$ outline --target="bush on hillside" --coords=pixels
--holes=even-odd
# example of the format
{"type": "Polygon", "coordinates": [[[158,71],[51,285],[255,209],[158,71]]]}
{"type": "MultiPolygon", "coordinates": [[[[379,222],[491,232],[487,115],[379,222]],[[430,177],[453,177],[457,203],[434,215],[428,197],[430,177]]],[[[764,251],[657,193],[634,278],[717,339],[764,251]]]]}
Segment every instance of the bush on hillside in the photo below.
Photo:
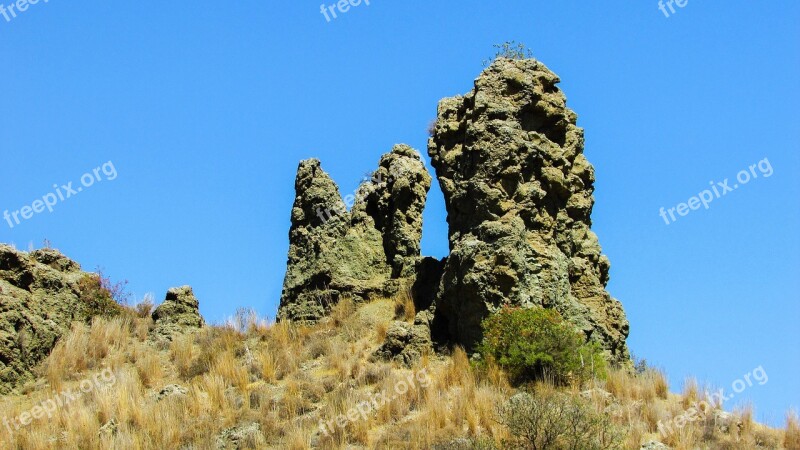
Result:
{"type": "Polygon", "coordinates": [[[613,424],[609,415],[597,411],[589,401],[577,396],[573,396],[557,391],[553,387],[541,385],[531,393],[519,393],[501,407],[499,413],[501,423],[508,427],[512,438],[503,445],[504,448],[543,450],[598,450],[619,448],[623,435],[613,424]]]}
{"type": "Polygon", "coordinates": [[[497,313],[492,315],[482,322],[484,337],[479,349],[485,359],[492,359],[507,372],[511,381],[517,384],[546,380],[561,385],[584,381],[593,377],[605,378],[607,365],[601,351],[595,343],[587,344],[583,336],[561,317],[556,310],[538,308],[528,309],[505,307],[497,313]]]}
{"type": "Polygon", "coordinates": [[[109,279],[100,274],[85,274],[79,281],[77,286],[80,297],[89,311],[89,316],[94,317],[94,316],[113,317],[119,315],[123,310],[117,298],[121,300],[127,298],[123,288],[124,284],[111,285],[109,279]]]}

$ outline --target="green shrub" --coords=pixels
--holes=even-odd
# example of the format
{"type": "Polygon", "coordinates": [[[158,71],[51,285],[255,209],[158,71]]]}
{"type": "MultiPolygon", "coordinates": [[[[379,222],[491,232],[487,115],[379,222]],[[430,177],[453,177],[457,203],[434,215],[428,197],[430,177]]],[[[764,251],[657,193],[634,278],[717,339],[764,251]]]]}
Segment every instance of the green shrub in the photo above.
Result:
{"type": "Polygon", "coordinates": [[[596,344],[586,344],[583,336],[561,317],[557,311],[550,309],[534,308],[526,309],[505,307],[497,313],[490,316],[482,322],[484,337],[479,349],[485,359],[492,359],[507,372],[511,381],[518,384],[541,380],[547,380],[560,385],[583,381],[594,377],[605,378],[607,365],[601,351],[596,344]]]}

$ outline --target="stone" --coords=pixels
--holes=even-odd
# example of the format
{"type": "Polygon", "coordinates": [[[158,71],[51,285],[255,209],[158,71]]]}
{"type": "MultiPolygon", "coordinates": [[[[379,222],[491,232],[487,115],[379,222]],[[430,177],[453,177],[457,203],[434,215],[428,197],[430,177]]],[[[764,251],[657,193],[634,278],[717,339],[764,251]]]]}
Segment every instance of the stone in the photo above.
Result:
{"type": "Polygon", "coordinates": [[[420,243],[422,228],[422,212],[431,180],[418,152],[405,145],[395,145],[391,152],[382,156],[377,171],[356,190],[352,208],[349,212],[337,185],[321,167],[320,161],[313,159],[302,161],[298,168],[295,185],[296,195],[291,215],[290,244],[287,267],[278,315],[279,320],[311,322],[321,319],[342,298],[348,297],[358,301],[390,296],[397,292],[403,284],[402,279],[415,276],[415,269],[420,260],[420,243]]]}
{"type": "Polygon", "coordinates": [[[114,316],[122,310],[108,295],[100,295],[97,275],[81,271],[80,265],[53,249],[41,249],[28,253],[19,251],[8,245],[0,244],[0,395],[12,393],[25,382],[33,379],[33,368],[48,356],[60,337],[69,331],[73,322],[90,323],[93,317],[100,315],[114,316]]]}
{"type": "Polygon", "coordinates": [[[98,434],[98,436],[102,437],[106,437],[110,438],[117,434],[119,426],[119,422],[113,418],[100,427],[98,434]]]}
{"type": "Polygon", "coordinates": [[[164,302],[153,311],[152,316],[154,327],[151,334],[156,340],[171,341],[176,335],[181,334],[201,328],[205,325],[204,321],[199,311],[199,303],[190,286],[184,286],[169,289],[164,302]]]}
{"type": "Polygon", "coordinates": [[[643,450],[669,450],[672,449],[668,446],[658,441],[653,441],[651,440],[642,445],[640,449],[643,450]]]}
{"type": "Polygon", "coordinates": [[[714,426],[719,433],[726,434],[730,434],[734,432],[738,434],[744,428],[744,423],[740,417],[732,413],[716,409],[713,412],[713,420],[714,426]]]}
{"type": "Polygon", "coordinates": [[[260,424],[255,423],[229,428],[222,431],[216,438],[216,448],[222,450],[232,450],[256,448],[266,448],[266,441],[261,431],[260,424]]]}
{"type": "Polygon", "coordinates": [[[182,386],[175,384],[170,384],[161,389],[156,396],[157,401],[160,401],[166,398],[177,396],[184,396],[188,394],[188,389],[182,386]]]}
{"type": "Polygon", "coordinates": [[[436,302],[436,312],[442,319],[453,342],[472,350],[481,338],[481,321],[504,306],[555,308],[590,340],[599,343],[614,362],[630,361],[625,341],[630,330],[621,304],[606,292],[610,266],[591,227],[590,215],[593,207],[594,169],[584,156],[583,130],[576,125],[577,115],[566,106],[566,98],[558,86],[560,79],[539,61],[499,58],[475,80],[474,89],[466,95],[442,100],[439,105],[436,123],[427,149],[445,198],[451,251],[446,261],[436,302]]]}
{"type": "Polygon", "coordinates": [[[378,170],[372,174],[377,183],[364,183],[359,191],[358,201],[354,206],[352,214],[352,224],[367,223],[376,228],[381,234],[387,263],[391,268],[393,278],[413,276],[415,267],[419,259],[422,230],[422,214],[432,178],[425,167],[417,151],[406,145],[396,145],[391,152],[381,156],[378,170]]]}
{"type": "Polygon", "coordinates": [[[432,348],[431,327],[432,314],[426,311],[418,314],[413,324],[400,321],[393,321],[387,330],[386,338],[383,344],[374,355],[377,359],[392,360],[408,367],[412,366],[427,351],[432,348]]]}

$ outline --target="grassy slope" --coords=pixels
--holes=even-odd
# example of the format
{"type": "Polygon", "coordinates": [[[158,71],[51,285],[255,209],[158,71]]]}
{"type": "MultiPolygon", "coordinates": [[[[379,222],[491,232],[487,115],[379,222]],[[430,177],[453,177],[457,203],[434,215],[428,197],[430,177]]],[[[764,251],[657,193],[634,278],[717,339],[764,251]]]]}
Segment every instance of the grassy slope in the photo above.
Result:
{"type": "MultiPolygon", "coordinates": [[[[385,337],[386,329],[398,310],[403,317],[414,316],[388,299],[357,306],[347,302],[338,305],[329,319],[312,327],[265,323],[248,317],[225,326],[211,327],[178,338],[167,348],[157,348],[147,338],[152,321],[132,314],[113,320],[96,320],[91,327],[75,326],[40,367],[37,381],[25,387],[25,395],[2,399],[0,417],[10,421],[0,425],[0,448],[48,449],[53,448],[119,448],[130,449],[217,448],[219,435],[229,436],[220,443],[241,448],[426,448],[461,437],[501,445],[510,435],[497,416],[497,406],[515,393],[498,367],[472,368],[463,351],[457,350],[450,356],[428,355],[410,369],[369,358],[385,337]],[[70,403],[16,431],[11,419],[65,390],[80,388],[80,381],[90,379],[111,368],[114,384],[100,384],[70,403]],[[171,383],[186,387],[186,394],[158,399],[158,392],[171,383]],[[320,421],[329,425],[327,434],[320,432],[320,421]],[[385,394],[385,401],[375,401],[375,394],[385,394]]],[[[742,411],[742,428],[729,435],[718,432],[713,422],[696,421],[666,437],[658,437],[657,423],[680,415],[698,394],[691,388],[681,395],[670,394],[663,374],[651,370],[637,376],[612,371],[608,380],[569,390],[575,396],[590,389],[593,405],[611,415],[614,421],[626,434],[625,448],[635,448],[653,438],[679,448],[753,448],[758,441],[780,448],[785,433],[752,423],[750,411],[742,411]]],[[[798,445],[797,422],[785,439],[798,445]]]]}

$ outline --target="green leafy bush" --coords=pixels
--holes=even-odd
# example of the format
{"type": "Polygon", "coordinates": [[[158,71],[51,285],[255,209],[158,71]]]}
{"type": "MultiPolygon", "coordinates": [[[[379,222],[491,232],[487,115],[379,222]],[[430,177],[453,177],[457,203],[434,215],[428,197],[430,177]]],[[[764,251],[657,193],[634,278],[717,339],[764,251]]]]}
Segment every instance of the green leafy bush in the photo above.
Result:
{"type": "Polygon", "coordinates": [[[605,378],[607,365],[601,351],[596,344],[586,344],[583,336],[561,317],[557,311],[550,309],[534,308],[528,309],[505,307],[497,313],[490,316],[482,322],[484,337],[479,349],[485,359],[492,359],[507,372],[511,381],[518,384],[541,380],[547,380],[560,385],[583,381],[593,377],[605,378]]]}

